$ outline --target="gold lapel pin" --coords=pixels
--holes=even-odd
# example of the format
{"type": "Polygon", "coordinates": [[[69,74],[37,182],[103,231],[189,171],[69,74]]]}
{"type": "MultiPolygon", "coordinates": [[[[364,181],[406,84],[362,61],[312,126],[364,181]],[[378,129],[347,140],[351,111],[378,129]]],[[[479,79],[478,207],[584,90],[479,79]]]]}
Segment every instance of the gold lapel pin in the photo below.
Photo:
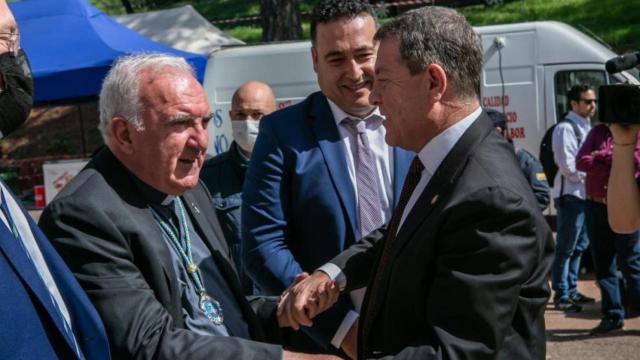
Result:
{"type": "Polygon", "coordinates": [[[434,205],[437,201],[439,197],[439,195],[435,195],[431,200],[431,205],[434,205]]]}

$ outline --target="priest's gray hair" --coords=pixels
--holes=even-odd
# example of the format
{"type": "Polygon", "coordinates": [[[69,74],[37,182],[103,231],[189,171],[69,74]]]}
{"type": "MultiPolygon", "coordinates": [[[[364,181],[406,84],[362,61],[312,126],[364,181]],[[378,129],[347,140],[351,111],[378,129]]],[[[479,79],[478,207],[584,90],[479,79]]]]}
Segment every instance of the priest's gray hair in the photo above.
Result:
{"type": "Polygon", "coordinates": [[[133,125],[139,131],[144,131],[144,124],[140,116],[143,111],[139,93],[140,87],[140,73],[144,71],[163,71],[170,69],[187,72],[195,77],[193,68],[182,58],[171,55],[159,53],[144,53],[140,54],[128,55],[118,58],[104,79],[99,98],[99,106],[100,118],[99,129],[105,143],[110,135],[110,124],[113,118],[117,116],[123,117],[133,125]]]}

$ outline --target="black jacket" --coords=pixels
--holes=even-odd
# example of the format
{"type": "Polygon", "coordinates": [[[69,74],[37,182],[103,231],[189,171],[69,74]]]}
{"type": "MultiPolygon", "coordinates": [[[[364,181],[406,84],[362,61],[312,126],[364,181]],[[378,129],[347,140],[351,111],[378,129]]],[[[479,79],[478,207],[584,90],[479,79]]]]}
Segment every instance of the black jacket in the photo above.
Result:
{"type": "MultiPolygon", "coordinates": [[[[249,358],[280,359],[282,355],[281,347],[233,337],[203,336],[186,329],[182,316],[179,285],[173,270],[168,247],[149,209],[148,200],[140,194],[134,177],[108,149],[104,148],[90,162],[62,191],[45,210],[40,219],[40,227],[45,232],[87,293],[104,321],[113,359],[239,359],[249,358]]],[[[274,317],[263,322],[253,312],[251,306],[244,297],[208,193],[201,183],[183,195],[188,214],[198,233],[207,246],[237,299],[253,339],[263,341],[267,334],[278,334],[277,330],[265,331],[265,325],[275,326],[274,317]]],[[[271,310],[259,309],[264,314],[273,314],[271,310]]],[[[261,302],[265,306],[273,307],[273,303],[261,302]]]]}
{"type": "Polygon", "coordinates": [[[528,184],[522,175],[511,146],[495,132],[493,124],[483,113],[467,130],[441,163],[390,244],[388,266],[378,268],[380,250],[389,240],[379,241],[370,249],[357,244],[330,261],[342,268],[347,280],[347,291],[367,284],[373,268],[381,284],[374,291],[369,281],[359,325],[359,354],[361,358],[385,356],[402,359],[545,359],[545,335],[544,312],[550,293],[547,280],[553,257],[553,238],[528,184]],[[371,301],[374,295],[379,301],[371,301]]]}

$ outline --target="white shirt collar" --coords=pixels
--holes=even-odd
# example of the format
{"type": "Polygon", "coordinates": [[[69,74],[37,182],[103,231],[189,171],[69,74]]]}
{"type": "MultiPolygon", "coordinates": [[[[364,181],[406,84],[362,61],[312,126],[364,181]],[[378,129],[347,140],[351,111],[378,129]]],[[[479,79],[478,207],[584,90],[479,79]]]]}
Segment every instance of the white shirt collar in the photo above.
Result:
{"type": "Polygon", "coordinates": [[[566,117],[567,118],[573,121],[578,125],[585,127],[591,126],[590,125],[590,120],[581,116],[576,113],[570,110],[566,117]]]}
{"type": "Polygon", "coordinates": [[[482,110],[479,106],[478,108],[466,117],[449,127],[428,142],[417,155],[425,167],[426,172],[427,170],[432,176],[446,156],[465,132],[481,114],[482,110]]]}
{"type": "Polygon", "coordinates": [[[343,120],[348,117],[350,118],[366,120],[374,116],[381,117],[379,118],[384,119],[380,114],[378,107],[375,108],[373,112],[368,115],[364,118],[360,118],[356,116],[348,114],[340,108],[333,102],[328,98],[327,98],[332,114],[337,125],[340,125],[343,120]]]}

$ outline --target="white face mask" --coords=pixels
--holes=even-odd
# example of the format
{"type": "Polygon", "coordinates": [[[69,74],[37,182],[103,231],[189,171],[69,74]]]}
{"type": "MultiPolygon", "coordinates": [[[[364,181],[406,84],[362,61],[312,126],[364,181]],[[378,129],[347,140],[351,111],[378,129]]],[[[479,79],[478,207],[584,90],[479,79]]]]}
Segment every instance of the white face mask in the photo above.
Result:
{"type": "Polygon", "coordinates": [[[258,135],[259,125],[259,121],[255,120],[233,120],[231,121],[233,136],[233,138],[242,149],[250,153],[252,151],[258,135]]]}

